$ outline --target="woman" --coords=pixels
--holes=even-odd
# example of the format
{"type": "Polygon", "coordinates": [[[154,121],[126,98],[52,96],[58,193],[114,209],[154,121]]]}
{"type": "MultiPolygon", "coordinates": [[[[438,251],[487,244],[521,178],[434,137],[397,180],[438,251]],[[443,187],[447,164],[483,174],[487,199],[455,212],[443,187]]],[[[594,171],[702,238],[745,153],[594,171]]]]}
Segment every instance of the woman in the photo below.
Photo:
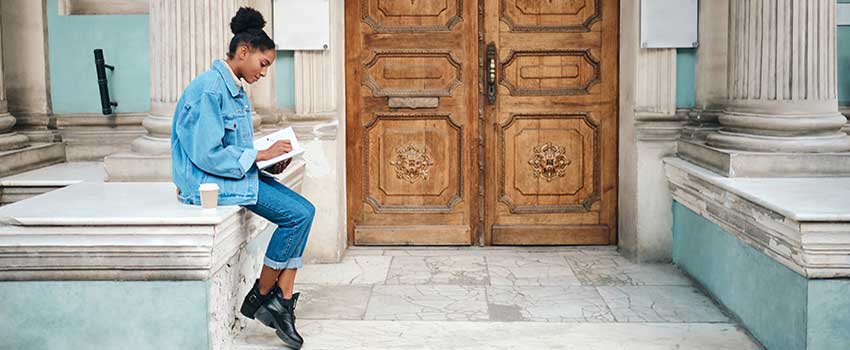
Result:
{"type": "MultiPolygon", "coordinates": [[[[295,328],[294,310],[299,293],[292,293],[297,269],[302,266],[301,257],[310,231],[315,209],[309,201],[275,180],[272,176],[261,173],[255,165],[257,161],[272,159],[291,150],[289,141],[279,141],[266,150],[254,150],[250,102],[242,86],[241,79],[250,84],[266,76],[269,67],[275,60],[275,44],[262,29],[266,20],[254,9],[244,7],[239,9],[230,24],[234,36],[230,42],[226,59],[213,62],[212,68],[194,79],[185,90],[177,104],[172,127],[172,176],[182,203],[200,205],[199,184],[214,183],[220,187],[219,203],[223,205],[241,205],[277,225],[267,248],[260,276],[244,300],[241,309],[242,314],[276,329],[276,334],[290,348],[299,349],[304,342],[295,328]]],[[[289,162],[281,162],[268,170],[276,174],[284,170],[289,162]]]]}

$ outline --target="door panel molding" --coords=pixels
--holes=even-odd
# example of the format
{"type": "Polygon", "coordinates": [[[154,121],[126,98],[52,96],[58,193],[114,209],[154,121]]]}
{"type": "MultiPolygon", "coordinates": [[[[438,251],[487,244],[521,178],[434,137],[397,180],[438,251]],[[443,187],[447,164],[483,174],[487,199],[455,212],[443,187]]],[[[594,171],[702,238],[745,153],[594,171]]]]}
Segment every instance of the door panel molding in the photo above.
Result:
{"type": "MultiPolygon", "coordinates": [[[[573,113],[558,114],[511,114],[509,120],[499,127],[498,137],[499,153],[499,164],[497,170],[497,175],[499,183],[499,201],[505,204],[511,213],[562,213],[590,211],[594,203],[600,200],[600,176],[601,160],[599,143],[600,139],[598,125],[587,113],[573,113]],[[507,153],[506,132],[525,120],[533,121],[548,120],[571,120],[580,121],[592,138],[589,143],[592,154],[592,162],[589,167],[592,183],[587,186],[583,183],[573,192],[544,193],[551,196],[577,195],[579,191],[591,187],[590,193],[584,193],[583,198],[576,203],[570,204],[546,205],[527,205],[517,204],[507,192],[507,179],[509,169],[505,158],[507,153]]],[[[573,160],[568,166],[581,167],[581,171],[576,175],[582,179],[586,178],[585,164],[573,164],[573,160]]],[[[582,137],[586,136],[577,131],[582,137]]],[[[532,195],[530,192],[522,194],[532,195]]],[[[544,142],[553,142],[546,139],[544,142]]],[[[522,193],[517,187],[517,192],[522,193]]],[[[581,157],[578,161],[585,159],[581,157]]],[[[583,143],[581,147],[586,147],[583,143]]],[[[534,167],[529,163],[529,167],[534,167]]]]}
{"type": "MultiPolygon", "coordinates": [[[[449,114],[421,113],[379,113],[363,127],[365,144],[363,158],[363,168],[367,170],[364,174],[364,192],[366,196],[365,200],[376,213],[449,213],[463,199],[463,126],[455,122],[449,114]],[[420,164],[407,166],[401,162],[407,162],[411,155],[415,158],[423,157],[432,158],[433,154],[414,154],[418,152],[422,153],[435,149],[424,143],[424,149],[413,143],[405,143],[401,145],[402,149],[396,147],[389,150],[389,157],[376,156],[370,153],[371,142],[377,138],[370,137],[370,132],[383,121],[442,121],[448,127],[454,130],[455,136],[443,134],[442,140],[455,140],[454,144],[449,144],[442,147],[445,154],[441,159],[448,161],[437,164],[432,159],[428,165],[420,159],[411,160],[420,164]],[[446,184],[436,192],[426,193],[422,192],[408,195],[414,195],[434,197],[435,203],[442,199],[445,204],[420,204],[416,205],[388,204],[373,196],[372,185],[377,185],[376,189],[382,192],[384,198],[395,196],[404,197],[404,193],[389,191],[384,183],[386,177],[394,175],[404,177],[412,172],[425,177],[429,174],[421,172],[422,168],[444,168],[445,173],[457,173],[454,184],[446,184]],[[413,155],[407,153],[409,145],[414,145],[413,155]],[[451,187],[455,188],[452,194],[445,193],[451,187]],[[377,180],[370,175],[378,172],[377,180]],[[453,153],[454,160],[446,158],[453,153]],[[453,167],[449,169],[449,162],[455,163],[453,167]],[[394,170],[397,172],[390,174],[385,173],[394,170]]],[[[401,181],[415,185],[415,175],[414,181],[406,180],[401,181]]]]}
{"type": "Polygon", "coordinates": [[[463,0],[379,0],[376,5],[373,1],[361,0],[362,22],[370,26],[375,33],[419,33],[451,31],[457,25],[463,21],[463,0]],[[449,3],[455,4],[453,8],[448,7],[449,3]],[[418,24],[413,24],[408,22],[421,22],[418,24]]]}
{"type": "Polygon", "coordinates": [[[584,32],[591,31],[594,24],[602,19],[602,7],[601,0],[556,0],[552,1],[530,0],[500,0],[500,18],[512,32],[584,32]],[[564,12],[557,12],[556,7],[560,4],[565,4],[569,6],[564,12]],[[536,14],[533,9],[534,5],[539,6],[536,14]],[[508,6],[510,2],[514,2],[514,6],[508,6]],[[539,23],[551,23],[547,25],[539,23]]]}

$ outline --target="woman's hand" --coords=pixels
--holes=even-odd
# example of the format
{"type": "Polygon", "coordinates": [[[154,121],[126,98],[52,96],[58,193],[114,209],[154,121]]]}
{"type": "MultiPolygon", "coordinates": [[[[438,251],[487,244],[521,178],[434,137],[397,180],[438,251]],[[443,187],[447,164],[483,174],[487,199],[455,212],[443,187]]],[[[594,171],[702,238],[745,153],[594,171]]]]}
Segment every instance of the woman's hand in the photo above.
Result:
{"type": "Polygon", "coordinates": [[[278,163],[277,163],[270,167],[266,169],[266,171],[272,174],[279,174],[283,172],[288,166],[291,162],[293,158],[290,158],[278,163]]]}
{"type": "Polygon", "coordinates": [[[258,151],[256,161],[260,161],[272,159],[279,156],[289,152],[292,150],[291,142],[288,140],[279,140],[267,149],[258,151]]]}

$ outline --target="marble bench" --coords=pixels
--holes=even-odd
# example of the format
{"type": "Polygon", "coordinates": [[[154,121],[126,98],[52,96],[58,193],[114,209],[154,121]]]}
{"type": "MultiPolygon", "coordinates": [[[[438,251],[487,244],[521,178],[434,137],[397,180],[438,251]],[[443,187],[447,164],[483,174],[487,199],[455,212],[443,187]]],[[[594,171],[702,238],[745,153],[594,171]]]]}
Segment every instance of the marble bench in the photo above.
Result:
{"type": "Polygon", "coordinates": [[[737,317],[755,337],[771,350],[800,349],[817,350],[850,349],[850,257],[850,177],[798,178],[727,178],[678,158],[666,158],[664,164],[673,198],[673,260],[737,317]]]}
{"type": "MultiPolygon", "coordinates": [[[[258,274],[271,229],[267,221],[238,206],[224,206],[210,210],[181,204],[175,199],[175,187],[169,183],[109,183],[81,182],[0,208],[0,325],[0,348],[27,349],[228,349],[230,341],[245,324],[237,315],[238,304],[258,274]]],[[[298,191],[304,168],[302,162],[286,172],[283,181],[298,191]]]]}

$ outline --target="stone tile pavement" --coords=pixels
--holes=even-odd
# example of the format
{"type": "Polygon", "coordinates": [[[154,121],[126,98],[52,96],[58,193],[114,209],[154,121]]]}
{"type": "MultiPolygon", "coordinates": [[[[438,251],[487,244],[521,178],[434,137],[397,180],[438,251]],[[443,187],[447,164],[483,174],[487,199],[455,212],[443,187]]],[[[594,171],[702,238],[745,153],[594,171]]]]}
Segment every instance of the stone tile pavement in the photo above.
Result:
{"type": "MultiPolygon", "coordinates": [[[[736,349],[761,349],[745,332],[672,264],[633,264],[619,255],[613,247],[496,247],[464,248],[351,248],[339,264],[307,264],[298,274],[296,290],[303,293],[297,309],[299,330],[305,338],[305,349],[736,349]]],[[[235,342],[236,350],[279,349],[280,344],[273,331],[251,321],[235,342]]]]}

